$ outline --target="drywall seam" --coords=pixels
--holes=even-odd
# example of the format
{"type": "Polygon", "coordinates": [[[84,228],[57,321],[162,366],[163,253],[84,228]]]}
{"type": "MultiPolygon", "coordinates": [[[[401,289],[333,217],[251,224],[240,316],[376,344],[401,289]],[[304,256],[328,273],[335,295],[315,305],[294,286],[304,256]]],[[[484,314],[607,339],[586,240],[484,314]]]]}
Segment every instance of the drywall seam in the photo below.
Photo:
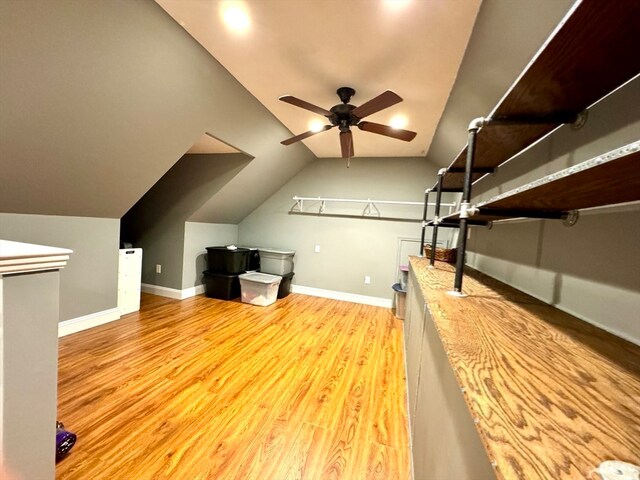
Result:
{"type": "Polygon", "coordinates": [[[67,335],[75,333],[120,319],[119,308],[114,308],[97,312],[83,316],[59,322],[58,327],[58,337],[63,337],[67,335]]]}
{"type": "Polygon", "coordinates": [[[322,289],[297,285],[292,285],[291,288],[292,292],[306,295],[339,300],[350,302],[388,308],[392,308],[392,300],[384,298],[363,295],[336,291],[322,289]]]}

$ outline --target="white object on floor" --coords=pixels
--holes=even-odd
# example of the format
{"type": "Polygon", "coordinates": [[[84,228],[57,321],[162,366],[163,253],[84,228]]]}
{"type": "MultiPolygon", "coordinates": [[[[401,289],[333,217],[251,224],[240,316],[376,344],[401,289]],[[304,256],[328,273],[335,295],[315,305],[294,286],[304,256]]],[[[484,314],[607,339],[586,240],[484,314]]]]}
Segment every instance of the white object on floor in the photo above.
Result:
{"type": "Polygon", "coordinates": [[[119,256],[118,281],[118,290],[117,305],[121,316],[122,315],[140,310],[141,277],[142,261],[142,248],[133,248],[131,249],[119,249],[119,256]]]}
{"type": "Polygon", "coordinates": [[[247,273],[239,275],[241,290],[241,302],[261,306],[267,306],[272,304],[276,301],[278,290],[282,277],[280,276],[261,273],[247,273]]]}
{"type": "Polygon", "coordinates": [[[602,480],[640,480],[640,467],[636,465],[620,461],[604,461],[599,466],[595,471],[595,472],[599,474],[602,480]]]}

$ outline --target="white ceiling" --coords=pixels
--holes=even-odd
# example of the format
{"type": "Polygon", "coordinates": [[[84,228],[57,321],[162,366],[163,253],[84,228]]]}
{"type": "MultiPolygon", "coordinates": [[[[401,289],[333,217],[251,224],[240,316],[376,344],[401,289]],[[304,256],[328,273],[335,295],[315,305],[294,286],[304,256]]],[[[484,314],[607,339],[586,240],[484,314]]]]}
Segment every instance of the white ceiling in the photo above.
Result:
{"type": "MultiPolygon", "coordinates": [[[[368,117],[367,121],[388,124],[394,114],[404,114],[408,119],[407,129],[419,133],[411,143],[353,129],[356,156],[423,156],[427,152],[452,87],[478,11],[480,0],[253,0],[242,2],[249,12],[251,25],[247,32],[241,34],[227,29],[218,14],[222,4],[240,0],[155,0],[223,65],[227,70],[295,135],[308,131],[310,120],[324,118],[303,109],[278,101],[278,97],[289,94],[326,109],[340,102],[334,91],[341,86],[351,86],[357,92],[350,102],[357,106],[388,89],[393,90],[405,101],[368,117]]],[[[340,157],[340,149],[337,128],[303,141],[317,157],[340,157]]]]}

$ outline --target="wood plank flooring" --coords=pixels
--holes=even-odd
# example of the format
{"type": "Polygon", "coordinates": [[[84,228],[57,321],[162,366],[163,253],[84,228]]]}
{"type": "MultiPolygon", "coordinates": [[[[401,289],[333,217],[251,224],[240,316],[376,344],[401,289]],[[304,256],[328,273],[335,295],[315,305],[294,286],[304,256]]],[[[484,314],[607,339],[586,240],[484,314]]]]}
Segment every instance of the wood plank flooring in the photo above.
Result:
{"type": "Polygon", "coordinates": [[[388,309],[294,294],[266,308],[198,296],[181,301],[143,294],[141,311],[124,317],[119,321],[60,339],[58,418],[79,437],[70,455],[57,464],[57,479],[149,479],[374,480],[409,480],[409,462],[402,324],[388,309]]]}

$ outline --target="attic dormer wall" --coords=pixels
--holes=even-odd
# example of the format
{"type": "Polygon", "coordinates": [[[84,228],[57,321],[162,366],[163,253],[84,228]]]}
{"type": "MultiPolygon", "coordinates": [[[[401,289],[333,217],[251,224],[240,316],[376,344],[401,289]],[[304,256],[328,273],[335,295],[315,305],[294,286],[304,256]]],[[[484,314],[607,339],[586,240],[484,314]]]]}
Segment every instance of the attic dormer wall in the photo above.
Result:
{"type": "MultiPolygon", "coordinates": [[[[251,162],[251,158],[244,154],[186,154],[126,213],[122,220],[121,239],[143,249],[142,283],[183,290],[183,262],[185,243],[185,224],[191,215],[196,211],[221,188],[228,183],[251,162]],[[162,265],[161,273],[156,273],[156,265],[162,265]]],[[[213,237],[209,242],[216,242],[213,237]]]]}
{"type": "Polygon", "coordinates": [[[0,2],[0,132],[0,159],[2,166],[0,182],[0,237],[25,241],[74,248],[74,259],[61,273],[61,321],[116,309],[119,219],[172,167],[205,131],[255,158],[255,163],[231,179],[198,222],[237,223],[314,157],[302,143],[287,148],[278,143],[292,134],[165,12],[153,1],[29,1],[0,2]],[[113,267],[96,270],[95,257],[113,262],[113,267]],[[95,232],[101,232],[103,241],[95,242],[95,232]],[[242,201],[236,201],[238,192],[242,192],[242,201]]]}

